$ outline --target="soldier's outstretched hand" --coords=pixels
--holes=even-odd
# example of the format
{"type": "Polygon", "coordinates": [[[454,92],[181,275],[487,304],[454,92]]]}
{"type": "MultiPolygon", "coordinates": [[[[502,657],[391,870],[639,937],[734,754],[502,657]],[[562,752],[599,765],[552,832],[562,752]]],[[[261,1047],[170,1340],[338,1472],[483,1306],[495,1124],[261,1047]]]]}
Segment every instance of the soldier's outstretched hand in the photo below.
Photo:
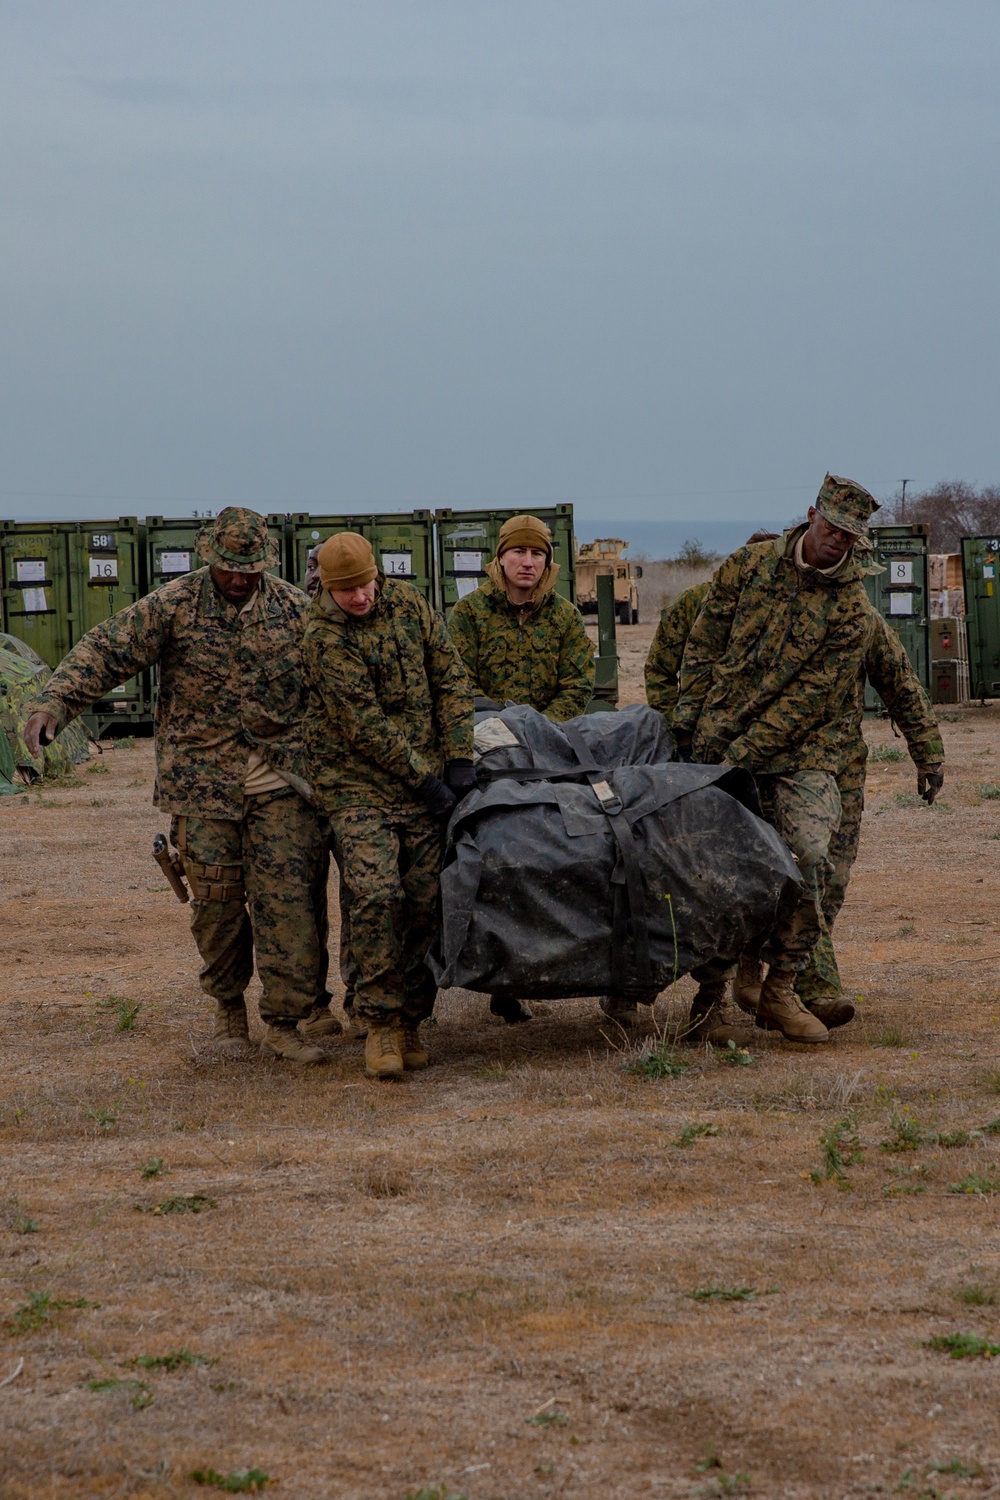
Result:
{"type": "Polygon", "coordinates": [[[58,731],[58,720],[52,715],[42,710],[30,716],[25,727],[24,734],[25,745],[33,758],[38,758],[42,753],[42,747],[53,742],[58,731]]]}

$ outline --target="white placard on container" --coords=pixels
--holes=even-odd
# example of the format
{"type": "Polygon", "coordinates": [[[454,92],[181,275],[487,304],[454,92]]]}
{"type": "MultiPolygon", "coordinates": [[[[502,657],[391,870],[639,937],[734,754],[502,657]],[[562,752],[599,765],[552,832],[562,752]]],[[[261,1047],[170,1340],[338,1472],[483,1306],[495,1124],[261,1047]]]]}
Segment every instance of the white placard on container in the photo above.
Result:
{"type": "Polygon", "coordinates": [[[160,574],[183,574],[191,571],[191,551],[164,551],[160,557],[160,574]]]}
{"type": "Polygon", "coordinates": [[[45,559],[16,559],[16,575],[18,583],[46,583],[45,559]]]}
{"type": "Polygon", "coordinates": [[[478,587],[478,579],[469,577],[458,577],[456,580],[456,586],[458,597],[462,598],[476,591],[478,587]]]}
{"type": "Polygon", "coordinates": [[[983,579],[993,579],[995,575],[995,565],[991,563],[983,564],[983,579]]]}
{"type": "Polygon", "coordinates": [[[89,575],[91,580],[114,582],[118,581],[118,558],[107,558],[91,555],[89,559],[89,575]]]}
{"type": "Polygon", "coordinates": [[[913,564],[912,559],[898,559],[889,561],[889,582],[893,585],[909,585],[913,583],[913,564]]]}
{"type": "Polygon", "coordinates": [[[400,552],[392,553],[382,552],[381,557],[382,571],[388,577],[408,577],[412,575],[412,552],[400,552]]]}
{"type": "Polygon", "coordinates": [[[913,594],[908,592],[898,593],[893,592],[889,597],[889,616],[906,616],[914,614],[913,601],[913,594]]]}
{"type": "Polygon", "coordinates": [[[25,588],[22,593],[23,606],[26,613],[44,612],[48,609],[46,593],[43,588],[25,588]]]}
{"type": "Polygon", "coordinates": [[[453,569],[455,573],[473,573],[478,574],[482,572],[482,551],[454,551],[453,556],[453,569]]]}

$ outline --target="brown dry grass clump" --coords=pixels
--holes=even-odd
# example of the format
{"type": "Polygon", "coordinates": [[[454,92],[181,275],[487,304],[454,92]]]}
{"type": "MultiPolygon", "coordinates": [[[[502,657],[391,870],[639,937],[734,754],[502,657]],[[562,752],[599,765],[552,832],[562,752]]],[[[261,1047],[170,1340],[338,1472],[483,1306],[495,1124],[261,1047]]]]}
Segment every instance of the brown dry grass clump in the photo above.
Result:
{"type": "MultiPolygon", "coordinates": [[[[998,870],[1000,802],[981,796],[997,746],[997,710],[971,708],[945,722],[949,782],[937,809],[913,804],[909,763],[879,762],[872,770],[861,860],[838,938],[844,973],[862,1000],[860,1020],[816,1052],[755,1034],[748,1067],[696,1052],[677,1076],[652,1079],[633,1069],[644,1045],[613,1036],[592,1000],[548,1004],[530,1026],[508,1029],[490,1019],[482,997],[446,993],[429,1036],[434,1066],[397,1087],[364,1080],[358,1042],[332,1045],[329,1066],[301,1071],[275,1061],[213,1062],[200,1052],[209,1024],[185,917],[147,853],[162,819],[150,806],[152,747],[107,751],[99,808],[88,784],[0,804],[4,840],[0,1127],[0,1382],[0,1410],[3,1500],[209,1495],[191,1474],[271,1476],[285,1500],[461,1495],[480,1500],[561,1494],[600,1500],[747,1493],[763,1496],[980,1495],[1000,1483],[995,1361],[975,1354],[1000,1344],[1000,1255],[997,1226],[1000,1118],[998,870]],[[958,1359],[928,1341],[971,1334],[958,1359]]],[[[621,632],[626,696],[635,696],[652,624],[621,632]]],[[[681,1018],[692,987],[684,980],[657,1007],[663,1034],[681,1018]]]]}

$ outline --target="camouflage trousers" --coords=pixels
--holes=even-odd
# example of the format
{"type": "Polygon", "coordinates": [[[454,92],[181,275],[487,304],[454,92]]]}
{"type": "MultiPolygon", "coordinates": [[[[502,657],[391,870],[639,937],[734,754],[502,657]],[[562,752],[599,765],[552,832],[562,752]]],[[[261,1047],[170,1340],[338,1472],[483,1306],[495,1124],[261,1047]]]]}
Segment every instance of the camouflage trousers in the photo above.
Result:
{"type": "Polygon", "coordinates": [[[262,1019],[301,1018],[327,998],[328,948],[327,887],[329,860],[325,829],[316,814],[291,788],[246,799],[241,820],[192,817],[172,819],[171,842],[179,849],[192,887],[191,927],[203,964],[199,977],[202,990],[220,1002],[236,1002],[243,994],[256,967],[264,991],[258,1004],[262,1019]]]}
{"type": "Polygon", "coordinates": [[[807,966],[797,979],[796,991],[805,1002],[835,996],[843,993],[832,940],[832,929],[844,902],[852,868],[857,857],[864,804],[865,769],[863,764],[837,777],[842,809],[840,825],[829,846],[829,867],[822,903],[824,929],[807,966]]]}
{"type": "Polygon", "coordinates": [[[836,777],[824,771],[801,771],[778,776],[765,774],[756,778],[764,817],[778,832],[795,857],[803,881],[799,900],[792,912],[775,926],[764,947],[764,956],[777,969],[803,971],[825,930],[824,904],[827,881],[831,869],[830,850],[841,820],[841,800],[836,777]]]}
{"type": "Polygon", "coordinates": [[[422,808],[393,811],[359,807],[336,811],[330,816],[335,854],[341,874],[342,904],[341,972],[349,991],[353,986],[354,1014],[368,1025],[383,1025],[397,1017],[420,1022],[432,1013],[437,988],[424,958],[435,936],[442,848],[440,825],[422,808]]]}

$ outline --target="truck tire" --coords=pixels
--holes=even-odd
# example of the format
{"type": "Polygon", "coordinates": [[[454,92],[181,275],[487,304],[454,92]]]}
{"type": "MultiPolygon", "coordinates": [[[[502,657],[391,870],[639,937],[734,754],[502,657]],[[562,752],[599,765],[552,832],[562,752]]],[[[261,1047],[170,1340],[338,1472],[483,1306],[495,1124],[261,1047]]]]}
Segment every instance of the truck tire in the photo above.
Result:
{"type": "Polygon", "coordinates": [[[630,603],[626,601],[618,603],[617,610],[618,620],[621,625],[628,625],[632,623],[632,612],[630,603]]]}
{"type": "Polygon", "coordinates": [[[636,626],[639,622],[639,612],[637,607],[632,609],[631,614],[631,623],[636,626]]]}

